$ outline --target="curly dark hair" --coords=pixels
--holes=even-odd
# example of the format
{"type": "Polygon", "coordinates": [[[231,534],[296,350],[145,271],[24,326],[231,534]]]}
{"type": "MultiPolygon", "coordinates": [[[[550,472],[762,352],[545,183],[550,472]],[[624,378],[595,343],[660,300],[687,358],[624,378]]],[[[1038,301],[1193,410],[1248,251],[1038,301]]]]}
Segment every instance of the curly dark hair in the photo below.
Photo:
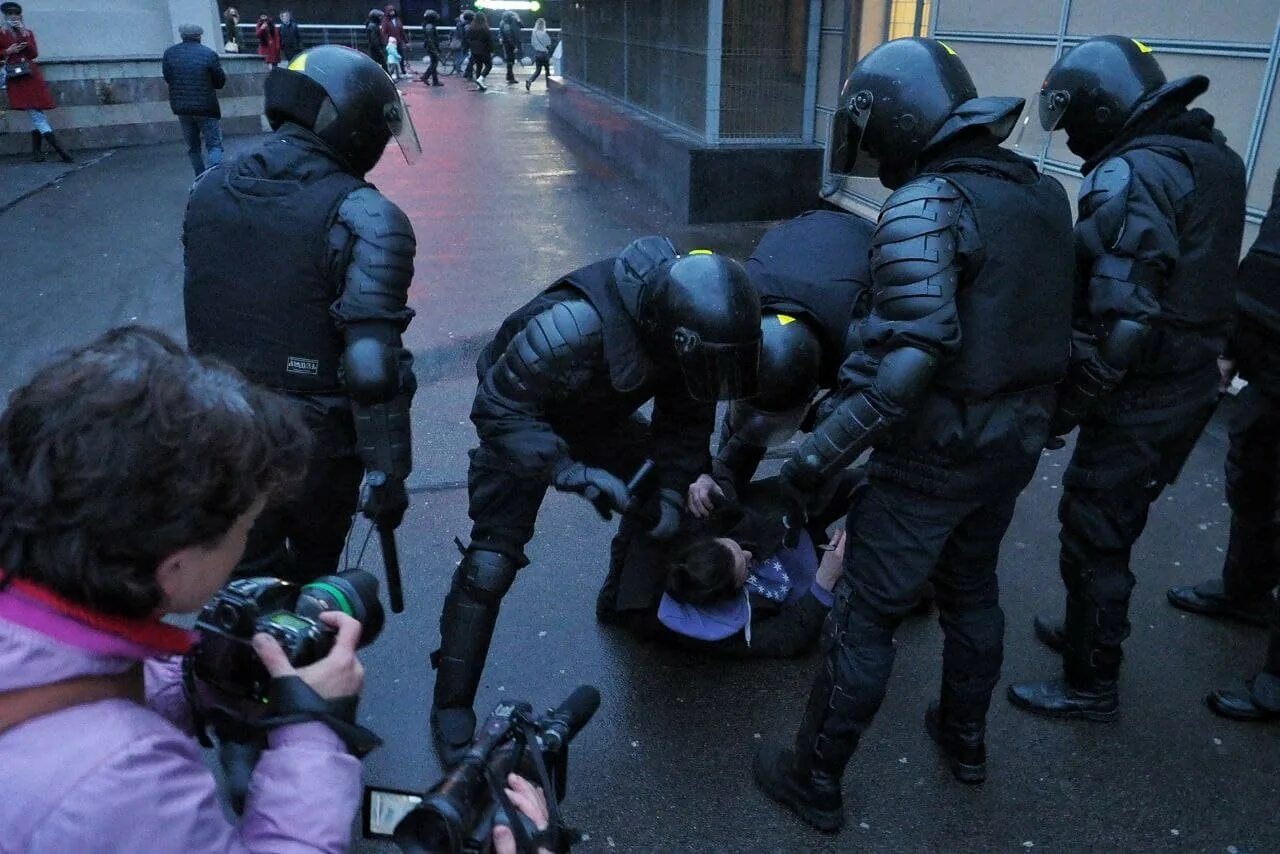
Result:
{"type": "Polygon", "coordinates": [[[678,601],[692,605],[705,605],[728,598],[739,588],[734,571],[735,557],[723,543],[710,536],[696,537],[675,550],[668,561],[665,589],[670,596],[678,601]]]}
{"type": "Polygon", "coordinates": [[[160,331],[132,326],[114,329],[93,342],[53,361],[13,394],[0,420],[0,564],[11,577],[26,578],[103,614],[137,618],[154,613],[163,602],[155,571],[163,558],[185,547],[215,544],[257,500],[297,485],[304,473],[311,437],[294,403],[250,384],[228,366],[191,355],[160,331]]]}

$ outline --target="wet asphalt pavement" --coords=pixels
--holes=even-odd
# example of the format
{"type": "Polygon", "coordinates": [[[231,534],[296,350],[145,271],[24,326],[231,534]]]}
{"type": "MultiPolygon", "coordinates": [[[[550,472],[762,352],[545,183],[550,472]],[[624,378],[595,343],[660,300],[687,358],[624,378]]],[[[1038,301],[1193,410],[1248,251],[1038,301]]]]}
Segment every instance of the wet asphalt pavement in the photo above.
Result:
{"type": "MultiPolygon", "coordinates": [[[[935,757],[922,726],[923,710],[938,688],[940,631],[930,618],[904,624],[888,698],[849,769],[844,786],[850,825],[836,838],[809,831],[757,793],[750,780],[750,756],[761,738],[792,736],[815,660],[745,663],[705,660],[639,644],[594,622],[594,596],[605,571],[610,529],[579,499],[553,494],[546,500],[526,568],[504,605],[478,704],[482,713],[499,699],[524,698],[546,708],[583,682],[597,685],[604,699],[597,717],[575,742],[565,815],[587,834],[582,851],[1085,851],[1280,851],[1280,727],[1256,727],[1215,719],[1202,704],[1207,690],[1237,682],[1260,665],[1266,634],[1186,616],[1165,604],[1164,589],[1218,572],[1228,533],[1222,471],[1224,411],[1201,440],[1180,480],[1160,500],[1132,559],[1138,582],[1122,686],[1122,718],[1112,725],[1042,721],[1012,709],[998,688],[989,725],[990,780],[976,789],[955,784],[935,757]]],[[[465,472],[475,355],[502,318],[561,273],[611,254],[637,235],[667,232],[683,250],[703,246],[746,256],[764,225],[672,227],[669,211],[549,121],[545,93],[500,84],[481,96],[451,77],[443,90],[404,84],[426,154],[411,167],[390,152],[371,178],[412,217],[420,243],[412,302],[418,314],[406,338],[417,355],[414,502],[399,533],[407,608],[364,655],[368,674],[361,719],[387,742],[366,761],[366,782],[398,789],[423,789],[438,776],[425,725],[439,610],[458,555],[452,539],[467,536],[465,472]]],[[[123,322],[147,323],[182,335],[180,221],[191,175],[180,145],[118,150],[77,171],[0,160],[0,302],[7,325],[0,339],[0,382],[7,393],[49,354],[123,322]],[[34,169],[57,181],[40,190],[34,169]]],[[[1067,451],[1048,454],[1021,501],[1004,546],[1000,569],[1007,620],[1005,679],[1052,676],[1056,662],[1030,635],[1032,614],[1060,610],[1062,596],[1056,568],[1056,507],[1067,451]]],[[[250,268],[255,260],[228,254],[227,263],[250,268]]],[[[232,154],[250,141],[231,139],[232,154]]],[[[377,567],[376,545],[364,561],[377,567]]]]}

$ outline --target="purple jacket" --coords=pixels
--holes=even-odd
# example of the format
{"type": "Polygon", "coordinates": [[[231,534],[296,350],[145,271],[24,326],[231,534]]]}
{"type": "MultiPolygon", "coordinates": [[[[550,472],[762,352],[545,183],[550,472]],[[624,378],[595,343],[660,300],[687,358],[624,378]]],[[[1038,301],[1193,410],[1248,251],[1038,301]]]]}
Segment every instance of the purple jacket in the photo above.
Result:
{"type": "Polygon", "coordinates": [[[193,736],[180,680],[179,658],[156,658],[157,650],[117,633],[92,626],[12,587],[0,592],[0,693],[83,675],[123,673],[134,661],[145,660],[146,707],[119,698],[78,706],[27,721],[0,736],[0,854],[49,854],[75,851],[226,852],[334,852],[347,850],[361,790],[360,764],[324,724],[309,723],[280,727],[269,735],[269,745],[253,775],[245,813],[239,825],[228,822],[218,801],[214,779],[193,736]]]}

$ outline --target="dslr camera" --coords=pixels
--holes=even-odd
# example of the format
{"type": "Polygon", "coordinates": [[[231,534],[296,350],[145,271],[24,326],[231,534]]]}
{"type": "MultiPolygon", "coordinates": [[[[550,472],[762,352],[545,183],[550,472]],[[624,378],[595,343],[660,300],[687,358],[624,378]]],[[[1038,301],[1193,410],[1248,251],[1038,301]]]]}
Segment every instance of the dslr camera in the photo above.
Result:
{"type": "Polygon", "coordinates": [[[485,852],[494,825],[510,825],[519,852],[533,854],[540,848],[566,852],[578,836],[565,825],[558,809],[567,789],[568,745],[594,714],[601,699],[596,688],[584,685],[577,688],[559,707],[536,719],[528,702],[500,702],[478,731],[467,753],[454,769],[423,795],[367,788],[364,805],[364,827],[367,838],[391,837],[406,854],[485,852]],[[545,831],[539,831],[510,802],[505,793],[507,775],[514,772],[540,786],[547,797],[550,821],[545,831]]]}
{"type": "Polygon", "coordinates": [[[386,618],[378,598],[378,580],[370,573],[357,569],[321,577],[302,586],[273,577],[244,578],[231,581],[202,609],[195,626],[201,637],[189,660],[195,677],[228,697],[263,702],[271,679],[252,646],[253,635],[266,632],[278,641],[291,663],[299,668],[324,658],[332,648],[337,631],[318,619],[323,611],[342,611],[362,623],[360,647],[370,644],[379,634],[386,618]]]}

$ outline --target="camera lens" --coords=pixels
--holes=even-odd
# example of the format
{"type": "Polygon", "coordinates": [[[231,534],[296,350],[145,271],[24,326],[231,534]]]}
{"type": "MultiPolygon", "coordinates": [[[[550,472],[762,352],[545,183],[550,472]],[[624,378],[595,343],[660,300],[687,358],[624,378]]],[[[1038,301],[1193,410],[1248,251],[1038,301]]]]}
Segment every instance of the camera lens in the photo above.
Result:
{"type": "Polygon", "coordinates": [[[238,624],[240,620],[240,613],[238,608],[228,602],[223,602],[218,605],[213,615],[213,621],[222,628],[228,630],[233,630],[238,624]]]}

